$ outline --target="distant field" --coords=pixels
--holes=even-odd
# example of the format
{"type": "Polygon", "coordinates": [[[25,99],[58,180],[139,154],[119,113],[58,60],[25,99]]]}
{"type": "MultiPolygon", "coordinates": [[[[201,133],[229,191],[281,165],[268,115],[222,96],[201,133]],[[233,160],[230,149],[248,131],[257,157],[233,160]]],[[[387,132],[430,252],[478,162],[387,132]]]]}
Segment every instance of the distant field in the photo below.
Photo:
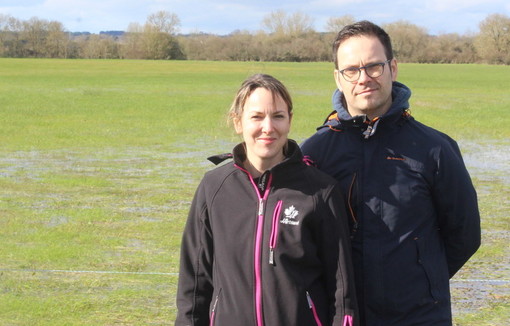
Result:
{"type": "MultiPolygon", "coordinates": [[[[175,296],[181,233],[191,198],[202,174],[213,166],[204,160],[209,155],[226,152],[239,140],[226,125],[226,112],[237,88],[248,75],[260,72],[272,74],[287,84],[296,105],[291,136],[299,141],[312,134],[331,110],[330,100],[334,86],[331,63],[255,63],[175,61],[0,59],[0,325],[168,325],[175,317],[175,296]]],[[[478,190],[484,230],[482,248],[452,283],[456,325],[505,325],[510,311],[510,248],[509,188],[510,154],[510,66],[401,64],[398,80],[412,88],[411,113],[419,120],[458,139],[478,190]]]]}

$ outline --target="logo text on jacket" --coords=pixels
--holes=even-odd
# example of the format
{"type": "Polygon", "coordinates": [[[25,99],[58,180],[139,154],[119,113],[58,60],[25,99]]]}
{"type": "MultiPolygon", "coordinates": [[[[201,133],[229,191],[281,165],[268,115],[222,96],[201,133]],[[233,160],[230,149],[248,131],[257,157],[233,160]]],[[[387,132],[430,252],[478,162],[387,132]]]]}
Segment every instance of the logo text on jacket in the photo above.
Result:
{"type": "Polygon", "coordinates": [[[299,225],[300,222],[295,220],[299,213],[299,211],[292,205],[284,210],[284,218],[279,222],[283,224],[295,225],[299,225]]]}

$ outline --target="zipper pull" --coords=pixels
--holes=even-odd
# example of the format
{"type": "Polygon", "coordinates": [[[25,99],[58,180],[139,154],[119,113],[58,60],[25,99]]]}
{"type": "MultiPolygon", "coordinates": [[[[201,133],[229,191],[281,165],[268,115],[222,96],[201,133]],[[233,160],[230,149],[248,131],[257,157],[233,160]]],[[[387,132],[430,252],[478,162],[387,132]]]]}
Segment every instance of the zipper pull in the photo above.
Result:
{"type": "Polygon", "coordinates": [[[356,222],[354,222],[353,225],[351,232],[350,238],[353,239],[354,239],[355,236],[358,229],[358,223],[356,222]]]}
{"type": "Polygon", "coordinates": [[[309,307],[311,310],[313,307],[313,303],[311,299],[310,295],[308,291],[306,291],[306,295],[309,307]]]}
{"type": "Polygon", "coordinates": [[[259,201],[259,206],[258,213],[259,217],[261,215],[263,215],[264,205],[264,204],[262,197],[259,201]]]}
{"type": "Polygon", "coordinates": [[[216,308],[219,298],[219,294],[218,294],[215,299],[212,310],[210,311],[213,313],[215,312],[216,308]]]}
{"type": "Polygon", "coordinates": [[[269,264],[271,265],[275,265],[274,260],[274,248],[270,248],[269,255],[269,264]]]}
{"type": "Polygon", "coordinates": [[[376,118],[369,124],[367,128],[363,133],[364,139],[368,139],[371,136],[376,132],[377,126],[380,120],[378,119],[380,118],[376,118]]]}

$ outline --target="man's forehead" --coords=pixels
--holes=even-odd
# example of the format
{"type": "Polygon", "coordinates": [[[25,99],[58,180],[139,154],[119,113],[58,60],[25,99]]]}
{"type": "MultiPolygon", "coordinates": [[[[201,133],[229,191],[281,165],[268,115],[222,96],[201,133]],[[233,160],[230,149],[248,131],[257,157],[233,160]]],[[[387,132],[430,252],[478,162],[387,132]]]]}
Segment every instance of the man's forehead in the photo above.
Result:
{"type": "Polygon", "coordinates": [[[348,39],[341,43],[337,52],[337,59],[339,63],[345,63],[356,64],[360,62],[382,61],[386,60],[384,48],[380,41],[376,37],[356,36],[348,39]]]}

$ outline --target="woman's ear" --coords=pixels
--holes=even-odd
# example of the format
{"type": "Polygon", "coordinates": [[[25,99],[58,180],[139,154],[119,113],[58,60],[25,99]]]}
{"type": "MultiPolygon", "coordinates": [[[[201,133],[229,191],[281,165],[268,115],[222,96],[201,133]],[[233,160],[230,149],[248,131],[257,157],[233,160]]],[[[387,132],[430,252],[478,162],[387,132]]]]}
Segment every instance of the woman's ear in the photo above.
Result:
{"type": "Polygon", "coordinates": [[[242,127],[241,118],[237,116],[232,119],[236,133],[238,134],[242,134],[243,129],[242,127]]]}

